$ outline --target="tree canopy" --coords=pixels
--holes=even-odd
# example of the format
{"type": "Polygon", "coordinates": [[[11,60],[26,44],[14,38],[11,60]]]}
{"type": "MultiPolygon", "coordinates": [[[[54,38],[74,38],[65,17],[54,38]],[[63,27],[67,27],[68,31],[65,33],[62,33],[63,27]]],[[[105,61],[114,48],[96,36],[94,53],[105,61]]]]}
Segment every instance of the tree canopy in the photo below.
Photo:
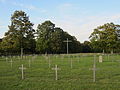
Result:
{"type": "Polygon", "coordinates": [[[6,52],[12,54],[20,54],[21,50],[22,47],[25,54],[34,53],[43,53],[56,54],[67,53],[67,44],[63,41],[67,40],[67,38],[73,42],[70,42],[69,45],[69,53],[79,53],[84,52],[82,53],[98,52],[102,52],[103,50],[106,52],[112,52],[110,51],[119,52],[120,50],[120,25],[119,25],[112,23],[107,23],[96,28],[94,30],[91,34],[89,38],[90,38],[90,41],[85,41],[82,43],[81,43],[78,41],[77,41],[76,37],[71,35],[59,27],[56,27],[54,23],[49,20],[39,24],[38,25],[36,30],[33,29],[33,25],[35,25],[29,20],[29,16],[23,11],[16,11],[12,14],[11,19],[11,23],[8,27],[8,31],[7,31],[2,39],[0,39],[0,54],[3,53],[5,54],[6,52]],[[37,38],[35,38],[35,33],[37,36],[37,38]]]}
{"type": "Polygon", "coordinates": [[[8,52],[13,52],[17,53],[16,52],[20,53],[20,48],[23,48],[25,52],[32,52],[34,50],[35,46],[34,34],[35,30],[33,28],[33,24],[29,21],[29,17],[27,15],[24,11],[15,11],[13,15],[11,17],[11,25],[8,26],[9,29],[8,32],[5,33],[5,37],[4,37],[2,42],[1,43],[2,47],[3,45],[2,50],[4,50],[8,52]]]}
{"type": "Polygon", "coordinates": [[[80,52],[77,50],[80,50],[80,46],[79,48],[80,43],[78,42],[76,38],[70,35],[66,32],[64,32],[61,28],[55,27],[55,23],[54,25],[51,21],[46,21],[43,23],[38,25],[37,30],[38,36],[36,44],[36,50],[41,53],[47,53],[45,52],[50,53],[66,53],[66,43],[62,42],[65,40],[68,38],[68,39],[72,40],[72,43],[69,44],[69,48],[71,53],[74,52],[80,52]]]}
{"type": "Polygon", "coordinates": [[[91,41],[93,47],[98,49],[101,50],[105,50],[107,52],[111,52],[109,51],[117,49],[119,44],[119,40],[118,40],[116,31],[120,30],[120,25],[116,25],[113,23],[107,23],[103,25],[98,27],[95,29],[94,30],[90,37],[90,41],[91,41]]]}

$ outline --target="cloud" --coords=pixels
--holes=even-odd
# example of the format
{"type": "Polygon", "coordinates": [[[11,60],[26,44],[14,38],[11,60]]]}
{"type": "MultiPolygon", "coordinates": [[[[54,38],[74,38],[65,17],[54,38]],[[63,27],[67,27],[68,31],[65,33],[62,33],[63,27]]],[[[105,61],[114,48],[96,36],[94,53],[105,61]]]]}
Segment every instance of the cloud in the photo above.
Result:
{"type": "Polygon", "coordinates": [[[12,4],[15,6],[17,6],[28,10],[32,10],[37,11],[42,13],[46,13],[47,11],[47,10],[39,8],[33,5],[31,5],[20,3],[13,2],[12,4]]]}
{"type": "Polygon", "coordinates": [[[7,26],[0,25],[0,38],[4,37],[4,34],[7,30],[7,26]]]}
{"type": "Polygon", "coordinates": [[[79,4],[71,3],[65,3],[61,4],[56,7],[57,9],[57,11],[61,17],[71,17],[69,18],[75,17],[79,17],[83,15],[84,16],[85,16],[89,13],[88,10],[87,10],[84,8],[79,6],[79,4]]]}
{"type": "Polygon", "coordinates": [[[16,6],[28,9],[32,10],[36,10],[37,8],[35,6],[31,5],[27,5],[20,3],[13,2],[12,4],[16,6]]]}
{"type": "Polygon", "coordinates": [[[93,31],[98,26],[102,25],[106,23],[112,22],[116,24],[117,24],[119,19],[120,19],[120,14],[115,14],[117,15],[112,15],[108,16],[110,15],[103,16],[97,15],[99,16],[90,16],[82,18],[74,17],[65,18],[62,20],[53,20],[56,25],[62,28],[69,33],[74,36],[78,38],[77,39],[81,42],[86,41],[84,40],[89,40],[89,37],[90,35],[93,31]]]}
{"type": "Polygon", "coordinates": [[[64,9],[73,7],[73,4],[69,3],[65,3],[58,6],[59,9],[64,9]]]}
{"type": "Polygon", "coordinates": [[[5,3],[7,1],[5,0],[0,0],[1,3],[5,3]]]}
{"type": "Polygon", "coordinates": [[[58,12],[62,14],[69,13],[75,9],[75,6],[73,4],[69,3],[63,3],[65,4],[61,4],[57,6],[57,8],[58,12]]]}
{"type": "Polygon", "coordinates": [[[0,26],[0,29],[6,28],[6,26],[0,26]]]}

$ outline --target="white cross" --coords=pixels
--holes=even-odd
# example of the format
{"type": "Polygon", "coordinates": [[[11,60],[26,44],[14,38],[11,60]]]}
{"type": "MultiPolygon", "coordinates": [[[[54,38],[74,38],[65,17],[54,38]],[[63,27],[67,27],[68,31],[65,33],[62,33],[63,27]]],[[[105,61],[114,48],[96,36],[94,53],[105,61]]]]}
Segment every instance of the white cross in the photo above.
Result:
{"type": "Polygon", "coordinates": [[[45,58],[47,61],[49,57],[47,56],[45,56],[45,58]]]}
{"type": "Polygon", "coordinates": [[[20,70],[21,68],[22,75],[22,79],[24,79],[24,69],[27,69],[23,67],[23,65],[22,63],[22,67],[19,67],[20,70]]]}
{"type": "Polygon", "coordinates": [[[34,56],[32,56],[32,61],[34,61],[36,57],[34,56]]]}
{"type": "Polygon", "coordinates": [[[97,71],[96,64],[96,56],[94,54],[94,61],[93,68],[89,69],[92,70],[93,70],[93,82],[97,81],[96,80],[96,69],[97,71]]]}
{"type": "Polygon", "coordinates": [[[68,41],[68,37],[67,40],[66,40],[62,42],[66,42],[67,44],[67,55],[69,53],[68,50],[68,45],[69,47],[68,43],[71,42],[73,42],[69,40],[68,41]]]}
{"type": "Polygon", "coordinates": [[[51,61],[49,57],[48,59],[49,65],[49,69],[51,65],[51,61]]]}
{"type": "Polygon", "coordinates": [[[73,62],[71,57],[71,70],[73,66],[73,62]]]}
{"type": "Polygon", "coordinates": [[[29,67],[30,69],[31,62],[30,58],[29,61],[29,67]]]}
{"type": "Polygon", "coordinates": [[[103,56],[105,52],[103,48],[103,56]]]}
{"type": "Polygon", "coordinates": [[[6,56],[6,63],[8,59],[6,56]]]}
{"type": "Polygon", "coordinates": [[[110,55],[108,53],[108,62],[110,59],[110,55]]]}
{"type": "Polygon", "coordinates": [[[19,59],[21,59],[19,55],[18,58],[19,59]]]}
{"type": "Polygon", "coordinates": [[[81,61],[79,60],[80,58],[78,55],[77,58],[78,63],[81,61]]]}
{"type": "Polygon", "coordinates": [[[55,70],[55,77],[56,75],[55,80],[58,80],[58,75],[57,71],[60,70],[57,66],[56,64],[54,69],[53,67],[52,70],[55,70]]]}
{"type": "Polygon", "coordinates": [[[12,64],[13,62],[11,58],[11,61],[8,61],[11,63],[11,67],[12,69],[12,64]]]}
{"type": "Polygon", "coordinates": [[[61,55],[61,60],[65,59],[64,58],[64,55],[61,55]]]}

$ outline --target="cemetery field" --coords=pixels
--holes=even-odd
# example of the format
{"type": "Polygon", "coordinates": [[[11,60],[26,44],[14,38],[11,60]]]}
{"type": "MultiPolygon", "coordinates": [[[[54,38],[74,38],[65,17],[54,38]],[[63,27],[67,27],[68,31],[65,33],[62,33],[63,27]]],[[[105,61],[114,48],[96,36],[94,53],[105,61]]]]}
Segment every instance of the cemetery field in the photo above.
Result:
{"type": "Polygon", "coordinates": [[[72,55],[50,55],[46,56],[44,55],[24,56],[23,59],[19,59],[21,58],[17,56],[11,57],[0,57],[0,90],[119,90],[120,86],[120,55],[115,54],[113,55],[102,55],[103,60],[104,61],[100,63],[99,60],[99,55],[97,54],[96,53],[95,58],[93,54],[76,54],[72,55]],[[59,69],[57,71],[57,81],[56,79],[55,66],[56,64],[59,69]],[[23,63],[24,70],[23,75],[23,80],[22,77],[21,67],[23,63]],[[93,82],[93,74],[95,74],[95,82],[93,82]],[[93,65],[95,65],[95,70],[91,69],[93,68],[93,65]],[[94,71],[95,73],[92,72],[94,71]],[[95,59],[95,63],[94,61],[95,59]]]}

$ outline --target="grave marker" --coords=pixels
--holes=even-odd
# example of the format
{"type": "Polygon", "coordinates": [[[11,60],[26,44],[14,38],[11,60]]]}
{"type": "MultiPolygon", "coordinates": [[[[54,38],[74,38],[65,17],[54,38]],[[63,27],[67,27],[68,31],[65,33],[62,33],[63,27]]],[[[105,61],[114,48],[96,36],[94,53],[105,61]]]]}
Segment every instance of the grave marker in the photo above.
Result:
{"type": "Polygon", "coordinates": [[[113,54],[113,50],[111,50],[111,54],[113,54]]]}
{"type": "Polygon", "coordinates": [[[23,63],[21,67],[18,68],[21,69],[22,75],[22,79],[24,79],[24,70],[27,68],[24,68],[23,63]]]}
{"type": "Polygon", "coordinates": [[[92,70],[93,70],[93,82],[97,81],[96,80],[96,69],[97,71],[96,64],[96,56],[94,56],[94,59],[93,68],[89,69],[92,70]]]}
{"type": "Polygon", "coordinates": [[[58,80],[58,70],[60,70],[57,66],[56,64],[54,69],[53,67],[52,70],[55,70],[55,80],[58,80]]]}
{"type": "Polygon", "coordinates": [[[49,69],[51,65],[51,61],[49,57],[48,59],[49,65],[49,69]]]}
{"type": "Polygon", "coordinates": [[[13,62],[11,58],[11,61],[8,61],[11,63],[11,67],[12,69],[12,64],[13,62]]]}
{"type": "Polygon", "coordinates": [[[18,57],[19,61],[21,58],[19,55],[18,57]]]}
{"type": "Polygon", "coordinates": [[[64,58],[63,54],[62,56],[61,54],[61,60],[65,59],[64,58]]]}
{"type": "Polygon", "coordinates": [[[108,53],[108,62],[110,59],[110,57],[108,53]]]}
{"type": "Polygon", "coordinates": [[[71,63],[71,70],[73,67],[73,63],[72,59],[70,59],[71,63]]]}
{"type": "Polygon", "coordinates": [[[6,63],[8,59],[6,56],[6,63]]]}
{"type": "Polygon", "coordinates": [[[29,69],[31,65],[31,60],[29,58],[29,69]]]}
{"type": "Polygon", "coordinates": [[[99,63],[102,63],[103,61],[103,57],[101,56],[99,56],[99,63]]]}
{"type": "Polygon", "coordinates": [[[45,60],[48,60],[48,56],[44,55],[46,56],[44,56],[45,60]]]}
{"type": "Polygon", "coordinates": [[[77,55],[78,63],[80,62],[80,57],[78,56],[77,55]]]}

